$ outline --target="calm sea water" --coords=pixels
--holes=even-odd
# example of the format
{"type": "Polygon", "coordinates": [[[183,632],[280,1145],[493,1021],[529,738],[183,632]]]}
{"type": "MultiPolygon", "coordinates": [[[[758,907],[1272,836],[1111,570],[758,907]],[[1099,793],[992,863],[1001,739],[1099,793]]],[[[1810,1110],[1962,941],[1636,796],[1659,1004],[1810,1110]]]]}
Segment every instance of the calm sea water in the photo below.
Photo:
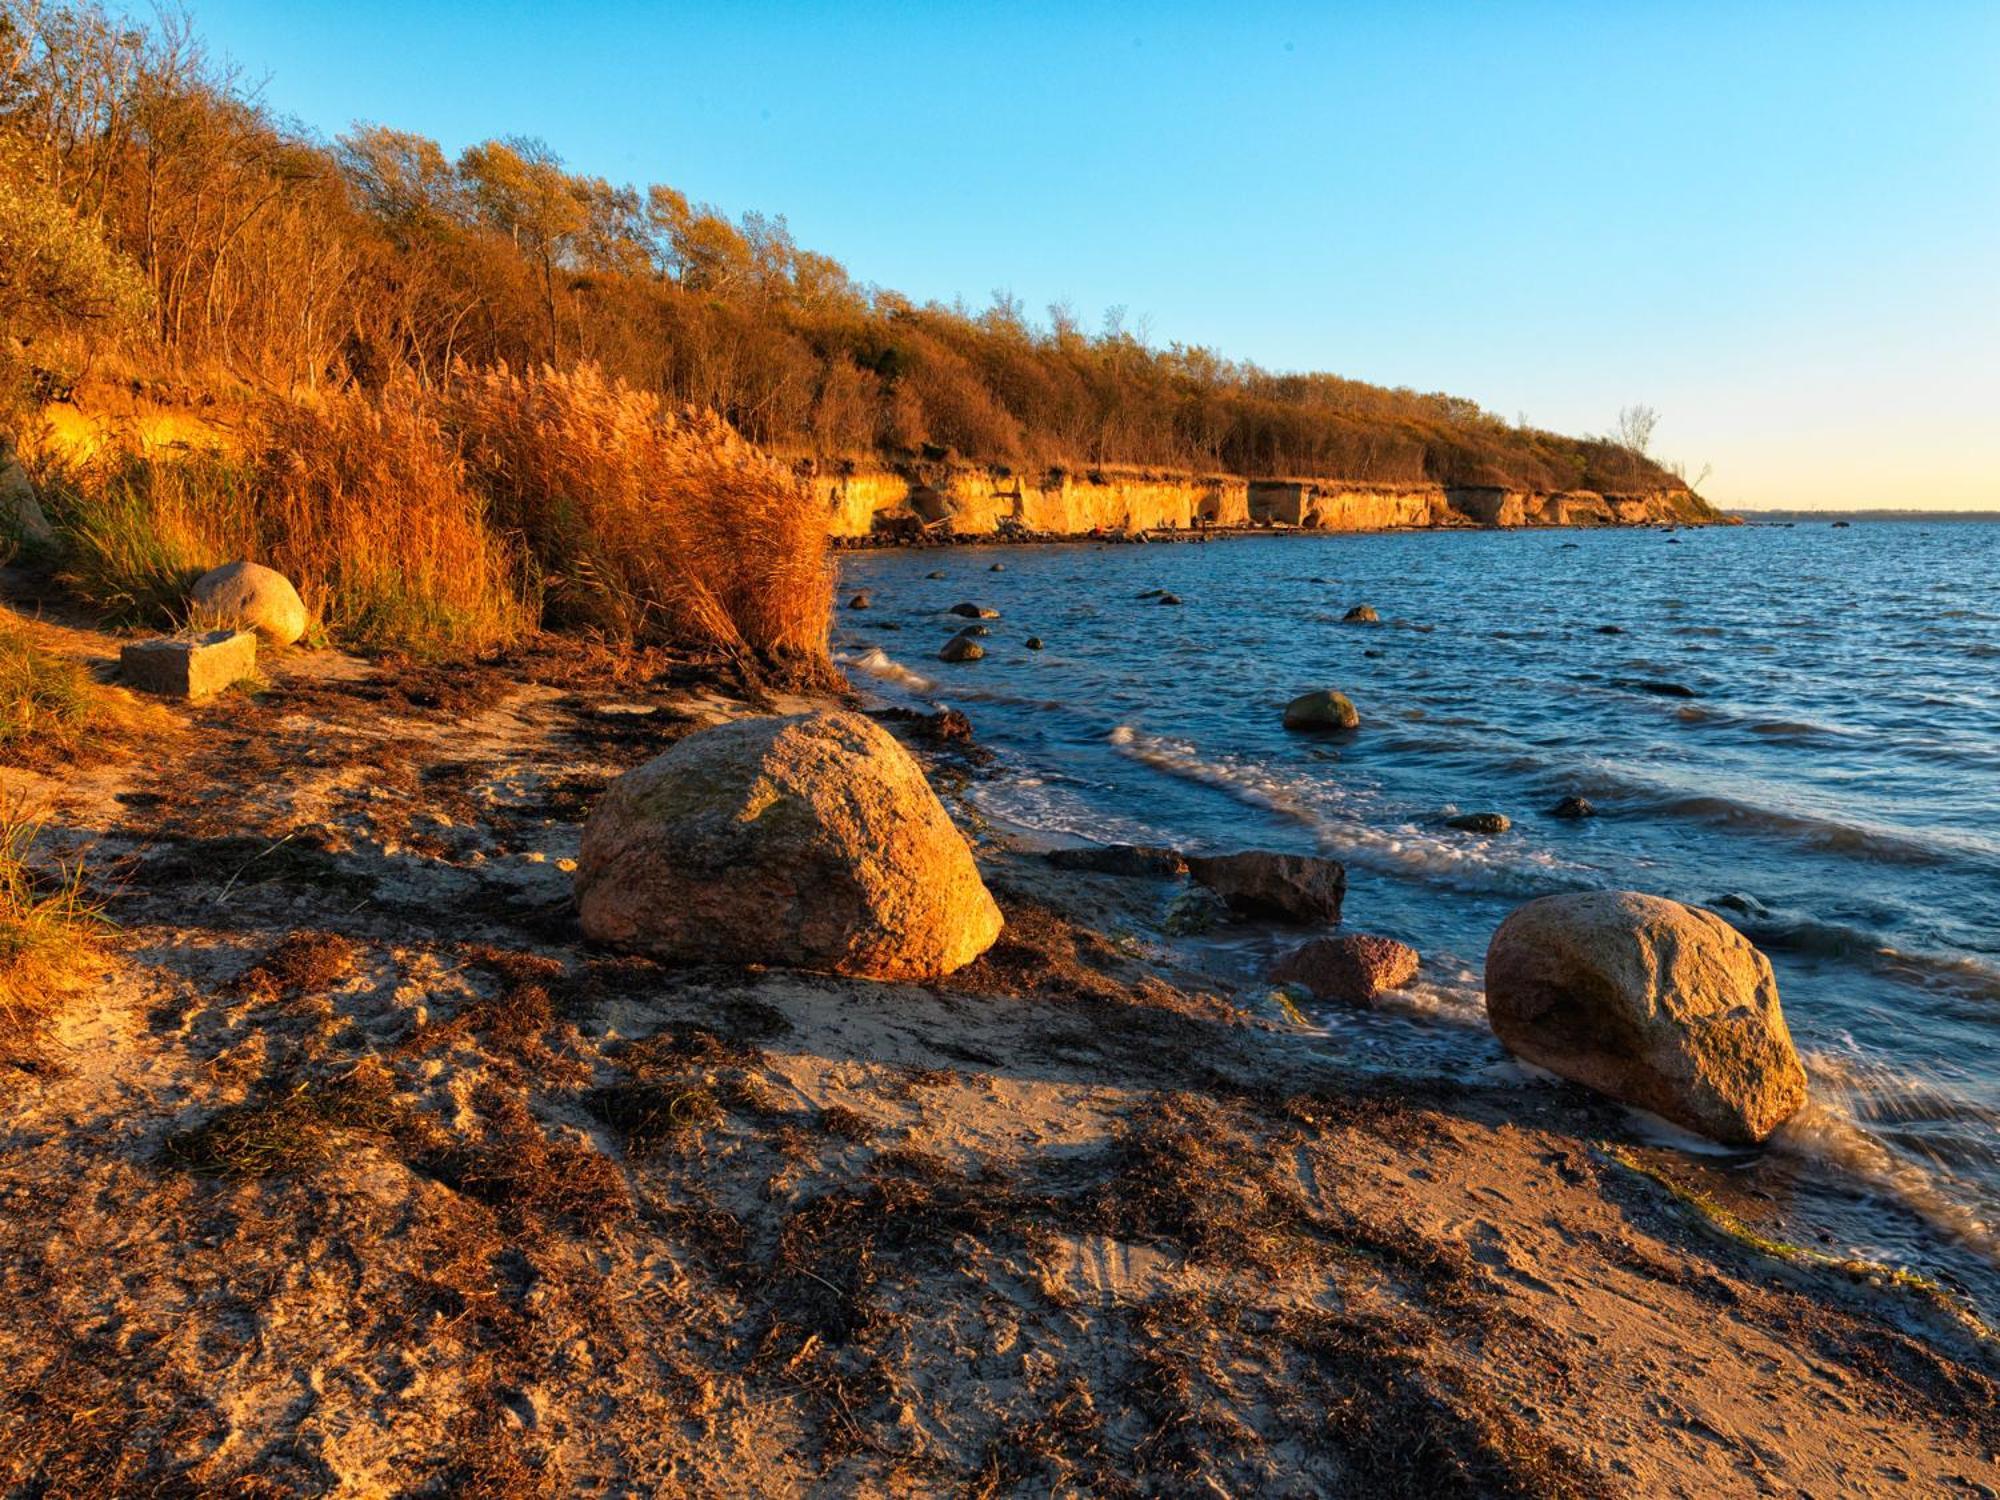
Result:
{"type": "MultiPolygon", "coordinates": [[[[849,554],[842,586],[872,591],[872,612],[840,611],[838,648],[852,675],[895,697],[960,706],[1002,762],[978,792],[989,814],[1049,838],[1320,850],[1349,864],[1348,927],[1403,937],[1425,955],[1422,985],[1389,1016],[1328,1015],[1329,1044],[1396,1061],[1505,1066],[1482,1023],[1479,974],[1487,939],[1509,909],[1539,894],[1603,886],[1647,890],[1719,910],[1769,953],[1817,1101],[1779,1148],[1849,1180],[1986,1260],[1994,1255],[2000,1200],[2000,524],[1806,523],[1790,529],[1289,536],[1154,547],[1061,547],[849,554]],[[1347,691],[1365,718],[1362,732],[1332,743],[1286,734],[1279,723],[1287,699],[1320,686],[1347,691]],[[1000,609],[982,662],[951,667],[935,659],[961,599],[1000,609]],[[1478,838],[1443,826],[1452,813],[1491,810],[1515,820],[1507,835],[1478,838]],[[1569,794],[1589,797],[1602,815],[1576,823],[1547,816],[1569,794]],[[1376,606],[1380,626],[1340,623],[1356,603],[1376,606]],[[1181,597],[1179,608],[1136,596],[1160,587],[1181,597]],[[1694,696],[1663,696],[1644,684],[1675,683],[1694,696]]],[[[1842,1231],[1858,1250],[1909,1252],[1887,1215],[1842,1231]]],[[[1252,979],[1279,937],[1256,935],[1227,957],[1252,979]]]]}

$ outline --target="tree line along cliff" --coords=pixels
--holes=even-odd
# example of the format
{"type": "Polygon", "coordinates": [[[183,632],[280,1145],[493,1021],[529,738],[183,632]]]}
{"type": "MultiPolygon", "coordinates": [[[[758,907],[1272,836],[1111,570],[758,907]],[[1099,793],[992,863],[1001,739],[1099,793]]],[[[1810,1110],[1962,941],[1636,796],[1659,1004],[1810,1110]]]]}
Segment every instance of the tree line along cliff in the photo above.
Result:
{"type": "Polygon", "coordinates": [[[983,310],[927,304],[857,281],[836,260],[796,245],[782,218],[725,214],[662,184],[638,188],[571,171],[541,142],[493,138],[451,157],[434,141],[385,125],[360,125],[330,142],[282,119],[174,19],[145,29],[94,5],[0,0],[0,236],[11,249],[0,282],[6,384],[16,400],[61,396],[86,369],[204,393],[235,383],[259,391],[447,383],[454,368],[594,365],[633,387],[721,414],[746,436],[778,453],[873,466],[949,462],[1026,471],[1127,466],[1192,473],[1344,480],[1366,487],[1485,487],[1527,494],[1661,492],[1679,484],[1630,447],[1509,424],[1458,397],[1379,387],[1323,373],[1277,374],[1194,345],[1152,346],[1113,314],[1094,332],[1060,305],[1037,323],[1004,294],[983,310]]]}

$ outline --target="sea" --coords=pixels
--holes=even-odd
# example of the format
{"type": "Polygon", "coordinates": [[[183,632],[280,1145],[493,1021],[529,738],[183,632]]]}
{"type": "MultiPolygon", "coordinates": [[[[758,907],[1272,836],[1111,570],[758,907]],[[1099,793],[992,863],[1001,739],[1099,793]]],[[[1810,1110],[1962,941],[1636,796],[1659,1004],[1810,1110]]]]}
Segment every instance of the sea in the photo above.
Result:
{"type": "MultiPolygon", "coordinates": [[[[1071,543],[843,553],[835,648],[851,679],[887,702],[960,708],[997,760],[972,788],[981,815],[1032,843],[1147,842],[1206,852],[1258,848],[1324,853],[1349,867],[1345,928],[1407,940],[1424,956],[1419,982],[1381,1012],[1317,1011],[1301,1042],[1380,1069],[1507,1076],[1512,1065],[1485,1027],[1481,973],[1490,934],[1513,908],[1542,894],[1598,888],[1642,890],[1716,910],[1769,955],[1814,1101],[1763,1153],[1725,1153],[1642,1117],[1637,1126],[1791,1203],[1819,1248],[1939,1273],[1992,1306],[2000,1257],[2000,525],[1930,521],[1695,528],[1237,536],[1173,545],[1071,543]],[[1322,687],[1347,693],[1364,723],[1336,739],[1286,733],[1280,715],[1291,697],[1322,687]],[[961,601],[997,610],[977,663],[939,661],[961,601]],[[1492,837],[1452,829],[1454,815],[1493,811],[1513,824],[1492,837]],[[1551,813],[1565,797],[1587,798],[1597,816],[1569,821],[1551,813]],[[1343,620],[1365,603],[1379,624],[1343,620]],[[861,589],[872,608],[843,607],[861,589]]],[[[1297,936],[1258,929],[1212,939],[1208,958],[1254,994],[1274,955],[1297,936]]]]}

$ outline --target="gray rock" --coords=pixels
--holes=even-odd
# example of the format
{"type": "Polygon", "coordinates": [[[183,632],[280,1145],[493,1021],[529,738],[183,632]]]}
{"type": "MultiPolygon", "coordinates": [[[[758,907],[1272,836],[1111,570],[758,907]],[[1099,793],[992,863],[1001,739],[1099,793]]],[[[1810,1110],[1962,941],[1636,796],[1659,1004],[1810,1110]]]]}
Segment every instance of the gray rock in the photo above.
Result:
{"type": "Polygon", "coordinates": [[[1177,878],[1188,873],[1188,863],[1179,851],[1168,847],[1124,844],[1084,846],[1051,850],[1044,854],[1047,862],[1060,869],[1124,876],[1141,876],[1177,878]]]}
{"type": "Polygon", "coordinates": [[[1358,728],[1361,721],[1358,712],[1346,695],[1332,690],[1319,690],[1302,695],[1291,701],[1284,710],[1283,724],[1286,729],[1298,732],[1350,731],[1358,728]]]}
{"type": "Polygon", "coordinates": [[[240,681],[255,679],[257,638],[251,631],[220,630],[189,638],[161,638],[122,646],[119,665],[125,682],[140,690],[170,697],[198,700],[214,696],[240,681]]]}
{"type": "Polygon", "coordinates": [[[1236,912],[1305,924],[1333,923],[1339,920],[1346,879],[1343,865],[1324,857],[1246,850],[1228,855],[1188,857],[1192,878],[1219,894],[1236,912]]]}

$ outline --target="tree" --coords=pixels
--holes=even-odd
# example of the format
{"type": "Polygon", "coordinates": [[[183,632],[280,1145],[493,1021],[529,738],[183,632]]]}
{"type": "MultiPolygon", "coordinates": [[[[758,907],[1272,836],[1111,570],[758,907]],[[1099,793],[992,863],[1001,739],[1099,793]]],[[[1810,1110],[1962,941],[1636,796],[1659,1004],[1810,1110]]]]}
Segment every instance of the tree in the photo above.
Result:
{"type": "Polygon", "coordinates": [[[89,322],[136,323],[148,300],[145,283],[131,263],[108,246],[96,229],[73,215],[53,190],[23,171],[0,170],[0,325],[22,333],[60,324],[89,322]]]}
{"type": "Polygon", "coordinates": [[[1634,454],[1643,457],[1647,454],[1658,417],[1656,410],[1643,403],[1621,408],[1615,433],[1612,440],[1634,454]]]}
{"type": "Polygon", "coordinates": [[[591,207],[553,153],[540,142],[517,138],[492,141],[466,149],[458,165],[478,215],[491,229],[510,238],[533,266],[540,283],[551,364],[561,362],[561,344],[556,291],[558,270],[569,261],[592,226],[591,207]]]}

